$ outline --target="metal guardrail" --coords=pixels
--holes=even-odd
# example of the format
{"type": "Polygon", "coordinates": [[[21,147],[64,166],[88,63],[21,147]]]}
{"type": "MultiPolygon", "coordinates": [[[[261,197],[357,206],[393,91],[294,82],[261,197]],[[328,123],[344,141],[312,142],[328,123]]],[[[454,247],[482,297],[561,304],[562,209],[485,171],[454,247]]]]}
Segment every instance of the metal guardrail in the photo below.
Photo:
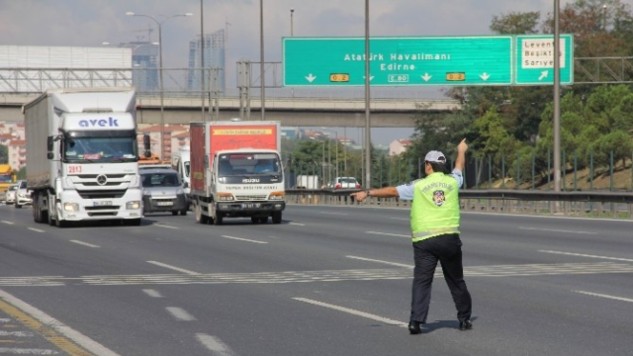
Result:
{"type": "MultiPolygon", "coordinates": [[[[466,211],[476,211],[496,213],[509,213],[524,214],[619,218],[624,219],[633,219],[633,192],[600,192],[596,191],[586,192],[579,191],[569,192],[540,191],[536,190],[460,190],[460,200],[462,209],[466,211]]],[[[393,198],[379,198],[371,197],[362,203],[356,202],[350,194],[358,190],[298,190],[286,190],[286,200],[287,204],[310,205],[366,205],[373,206],[410,208],[410,202],[393,198]]]]}

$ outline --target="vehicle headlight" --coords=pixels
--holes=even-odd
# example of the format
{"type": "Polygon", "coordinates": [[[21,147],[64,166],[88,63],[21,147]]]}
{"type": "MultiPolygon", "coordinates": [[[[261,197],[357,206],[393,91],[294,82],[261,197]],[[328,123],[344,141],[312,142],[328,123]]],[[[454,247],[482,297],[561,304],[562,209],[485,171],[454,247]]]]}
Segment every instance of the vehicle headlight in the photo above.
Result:
{"type": "Polygon", "coordinates": [[[233,195],[231,193],[225,192],[221,192],[216,195],[218,201],[233,201],[234,199],[233,195]]]}
{"type": "Polygon", "coordinates": [[[269,197],[270,200],[284,200],[285,194],[285,192],[281,191],[274,191],[276,192],[272,192],[269,197]]]}
{"type": "Polygon", "coordinates": [[[141,209],[141,202],[139,201],[130,201],[126,203],[126,209],[131,210],[136,210],[141,209]]]}
{"type": "Polygon", "coordinates": [[[79,210],[79,204],[77,203],[73,203],[67,202],[63,204],[63,208],[65,212],[78,212],[79,210]]]}

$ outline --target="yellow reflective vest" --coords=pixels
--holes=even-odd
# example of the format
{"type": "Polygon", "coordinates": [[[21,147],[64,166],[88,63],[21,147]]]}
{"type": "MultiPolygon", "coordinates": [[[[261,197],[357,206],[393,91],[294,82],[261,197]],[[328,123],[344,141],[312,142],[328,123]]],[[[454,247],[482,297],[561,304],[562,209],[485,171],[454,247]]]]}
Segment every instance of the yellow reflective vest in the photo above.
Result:
{"type": "Polygon", "coordinates": [[[457,180],[452,176],[441,172],[435,172],[420,180],[415,183],[410,219],[411,223],[412,241],[416,242],[440,235],[456,233],[459,233],[460,213],[459,199],[458,195],[459,187],[457,180]]]}

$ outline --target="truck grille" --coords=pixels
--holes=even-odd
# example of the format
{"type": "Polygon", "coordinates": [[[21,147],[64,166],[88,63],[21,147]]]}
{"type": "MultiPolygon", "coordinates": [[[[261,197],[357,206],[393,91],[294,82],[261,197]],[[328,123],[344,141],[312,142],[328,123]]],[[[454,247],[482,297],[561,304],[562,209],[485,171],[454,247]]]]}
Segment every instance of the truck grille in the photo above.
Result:
{"type": "Polygon", "coordinates": [[[116,190],[77,190],[77,193],[84,199],[100,199],[111,198],[109,199],[122,198],[127,190],[124,189],[118,189],[116,190]]]}
{"type": "Polygon", "coordinates": [[[263,201],[267,200],[267,195],[236,195],[236,199],[240,201],[263,201]]]}
{"type": "Polygon", "coordinates": [[[104,184],[99,184],[98,177],[102,174],[81,174],[73,176],[73,182],[78,185],[82,185],[86,187],[116,187],[120,186],[124,183],[129,183],[129,179],[126,174],[104,174],[107,180],[104,184]]]}

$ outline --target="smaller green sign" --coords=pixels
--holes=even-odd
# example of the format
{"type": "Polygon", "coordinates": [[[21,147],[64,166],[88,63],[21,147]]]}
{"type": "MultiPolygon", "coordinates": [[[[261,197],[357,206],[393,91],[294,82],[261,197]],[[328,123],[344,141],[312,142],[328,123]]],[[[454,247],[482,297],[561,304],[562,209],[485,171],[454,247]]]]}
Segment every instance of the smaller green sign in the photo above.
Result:
{"type": "MultiPolygon", "coordinates": [[[[515,84],[520,85],[552,85],[554,81],[554,36],[550,35],[518,35],[516,38],[516,67],[515,84]]],[[[573,84],[573,38],[571,34],[560,35],[559,42],[560,59],[559,62],[560,84],[573,84]]]]}

